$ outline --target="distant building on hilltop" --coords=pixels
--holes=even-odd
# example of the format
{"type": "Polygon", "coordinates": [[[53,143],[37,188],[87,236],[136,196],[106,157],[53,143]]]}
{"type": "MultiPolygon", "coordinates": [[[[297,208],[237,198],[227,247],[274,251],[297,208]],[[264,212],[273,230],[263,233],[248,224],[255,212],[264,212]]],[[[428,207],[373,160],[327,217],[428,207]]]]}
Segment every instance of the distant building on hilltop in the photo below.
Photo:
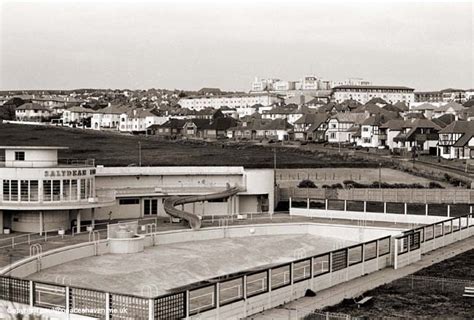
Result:
{"type": "Polygon", "coordinates": [[[365,85],[341,85],[333,88],[332,94],[334,102],[340,103],[346,100],[354,100],[363,104],[374,98],[381,98],[389,103],[393,104],[399,102],[404,102],[408,105],[411,105],[414,101],[414,89],[412,88],[401,86],[387,86],[365,85]]]}

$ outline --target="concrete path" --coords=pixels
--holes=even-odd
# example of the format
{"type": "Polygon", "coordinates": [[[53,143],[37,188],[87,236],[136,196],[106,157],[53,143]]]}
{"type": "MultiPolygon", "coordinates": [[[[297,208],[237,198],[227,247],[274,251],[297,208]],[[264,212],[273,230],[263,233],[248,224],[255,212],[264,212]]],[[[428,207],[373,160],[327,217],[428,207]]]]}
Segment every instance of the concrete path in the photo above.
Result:
{"type": "Polygon", "coordinates": [[[423,255],[421,260],[405,267],[396,270],[391,268],[387,268],[379,271],[327,289],[322,291],[318,292],[316,297],[304,297],[276,308],[259,313],[247,318],[249,319],[279,319],[299,319],[310,313],[314,310],[337,304],[346,298],[350,298],[359,296],[363,293],[385,284],[414,273],[422,269],[465,252],[474,248],[474,236],[436,250],[423,255]]]}

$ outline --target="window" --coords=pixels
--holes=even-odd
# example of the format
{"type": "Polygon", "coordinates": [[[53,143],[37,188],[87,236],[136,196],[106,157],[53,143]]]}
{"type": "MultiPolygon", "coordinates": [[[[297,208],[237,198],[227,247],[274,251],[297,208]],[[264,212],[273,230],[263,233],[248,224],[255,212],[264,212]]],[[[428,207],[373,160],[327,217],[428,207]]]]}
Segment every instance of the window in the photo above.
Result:
{"type": "Polygon", "coordinates": [[[15,154],[15,160],[18,161],[24,161],[25,159],[25,152],[23,151],[16,151],[15,154]]]}
{"type": "Polygon", "coordinates": [[[63,187],[62,196],[63,200],[70,200],[71,190],[70,191],[71,185],[70,180],[63,180],[63,187]]]}
{"type": "Polygon", "coordinates": [[[38,190],[38,180],[31,180],[30,183],[30,201],[36,201],[40,200],[38,198],[39,191],[38,190]]]}
{"type": "Polygon", "coordinates": [[[11,180],[10,191],[10,196],[11,196],[10,200],[13,201],[18,201],[18,180],[11,180]]]}
{"type": "Polygon", "coordinates": [[[3,180],[3,200],[5,201],[9,201],[10,199],[10,180],[3,180]]]}
{"type": "Polygon", "coordinates": [[[77,200],[78,198],[78,180],[71,180],[71,200],[77,200]]]}
{"type": "Polygon", "coordinates": [[[139,199],[137,198],[123,198],[125,199],[120,199],[119,202],[120,205],[135,205],[139,204],[139,199]]]}
{"type": "Polygon", "coordinates": [[[43,183],[43,200],[46,201],[51,201],[52,199],[52,195],[51,190],[52,192],[51,184],[51,180],[44,180],[43,183]]]}
{"type": "Polygon", "coordinates": [[[86,179],[80,179],[80,199],[85,199],[86,197],[86,179]]]}
{"type": "Polygon", "coordinates": [[[60,188],[61,182],[60,180],[53,180],[53,201],[60,201],[61,187],[60,188]]]}
{"type": "Polygon", "coordinates": [[[20,185],[20,189],[21,201],[29,201],[29,181],[27,180],[21,180],[20,185]]]}

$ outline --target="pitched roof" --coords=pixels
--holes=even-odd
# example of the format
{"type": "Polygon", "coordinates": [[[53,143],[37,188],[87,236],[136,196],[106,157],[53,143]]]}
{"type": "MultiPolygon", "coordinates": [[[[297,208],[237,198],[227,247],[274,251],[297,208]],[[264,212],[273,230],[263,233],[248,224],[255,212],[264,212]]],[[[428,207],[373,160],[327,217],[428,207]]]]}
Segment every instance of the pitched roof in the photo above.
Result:
{"type": "Polygon", "coordinates": [[[437,109],[437,107],[429,103],[423,103],[423,104],[416,106],[412,107],[411,110],[423,111],[426,110],[433,110],[437,109]]]}
{"type": "Polygon", "coordinates": [[[455,121],[451,123],[451,124],[439,131],[439,133],[443,134],[456,133],[461,133],[462,135],[454,144],[455,147],[461,147],[465,146],[474,135],[474,122],[470,121],[455,121]]]}
{"type": "Polygon", "coordinates": [[[39,110],[50,111],[48,107],[35,103],[25,103],[16,108],[16,110],[39,110]]]}
{"type": "Polygon", "coordinates": [[[92,109],[87,108],[80,106],[74,106],[66,110],[70,112],[81,113],[92,113],[96,112],[92,109]]]}
{"type": "Polygon", "coordinates": [[[447,110],[451,108],[455,111],[461,111],[465,109],[466,108],[462,105],[458,103],[454,102],[450,102],[447,104],[439,107],[434,111],[437,112],[444,112],[449,111],[447,110]]]}
{"type": "Polygon", "coordinates": [[[389,103],[383,99],[379,97],[375,97],[371,99],[365,104],[375,104],[380,103],[378,104],[383,104],[387,105],[389,103]]]}
{"type": "Polygon", "coordinates": [[[443,114],[443,115],[437,118],[432,119],[432,121],[436,123],[438,125],[443,128],[445,127],[454,121],[455,121],[456,117],[455,115],[451,114],[443,114]]]}
{"type": "Polygon", "coordinates": [[[369,117],[364,113],[338,113],[331,117],[331,119],[336,119],[340,122],[343,122],[360,124],[366,119],[369,117]]]}
{"type": "Polygon", "coordinates": [[[403,126],[405,122],[405,120],[401,119],[392,119],[388,121],[380,126],[380,128],[387,128],[394,131],[399,131],[403,129],[403,126]]]}
{"type": "Polygon", "coordinates": [[[321,124],[323,122],[327,121],[328,117],[329,118],[328,114],[324,113],[308,113],[303,115],[294,122],[294,124],[312,124],[317,123],[321,124]]]}
{"type": "Polygon", "coordinates": [[[395,108],[396,107],[402,111],[407,111],[409,109],[405,102],[401,101],[399,101],[394,104],[395,108]]]}

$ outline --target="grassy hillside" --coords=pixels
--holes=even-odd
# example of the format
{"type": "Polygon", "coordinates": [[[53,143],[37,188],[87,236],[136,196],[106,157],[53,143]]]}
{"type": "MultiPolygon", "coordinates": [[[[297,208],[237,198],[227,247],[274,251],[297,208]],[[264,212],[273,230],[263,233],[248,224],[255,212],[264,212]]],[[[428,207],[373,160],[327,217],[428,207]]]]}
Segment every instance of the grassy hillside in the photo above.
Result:
{"type": "MultiPolygon", "coordinates": [[[[174,166],[183,165],[199,166],[204,165],[242,165],[246,167],[261,168],[273,168],[273,149],[269,147],[257,146],[245,144],[225,143],[217,142],[213,143],[197,141],[170,141],[158,139],[157,137],[135,136],[86,130],[54,127],[4,124],[0,124],[0,145],[43,145],[66,146],[70,149],[60,153],[60,158],[95,158],[97,164],[109,166],[119,165],[124,166],[138,163],[138,143],[141,142],[142,150],[142,166],[158,165],[174,166]]],[[[295,149],[277,147],[277,168],[324,167],[372,167],[378,164],[363,162],[356,158],[344,158],[319,152],[314,153],[295,149]]]]}

